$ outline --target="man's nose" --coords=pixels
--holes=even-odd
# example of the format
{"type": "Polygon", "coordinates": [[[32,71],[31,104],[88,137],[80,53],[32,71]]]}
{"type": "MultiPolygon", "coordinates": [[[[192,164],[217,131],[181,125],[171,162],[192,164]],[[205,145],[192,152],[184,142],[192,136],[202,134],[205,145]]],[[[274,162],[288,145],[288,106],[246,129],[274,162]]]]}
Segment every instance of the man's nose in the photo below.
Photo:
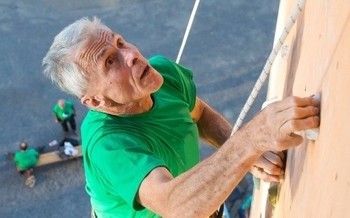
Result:
{"type": "Polygon", "coordinates": [[[136,50],[132,49],[127,49],[123,51],[123,55],[126,62],[126,64],[128,67],[132,67],[138,60],[138,52],[136,50]]]}

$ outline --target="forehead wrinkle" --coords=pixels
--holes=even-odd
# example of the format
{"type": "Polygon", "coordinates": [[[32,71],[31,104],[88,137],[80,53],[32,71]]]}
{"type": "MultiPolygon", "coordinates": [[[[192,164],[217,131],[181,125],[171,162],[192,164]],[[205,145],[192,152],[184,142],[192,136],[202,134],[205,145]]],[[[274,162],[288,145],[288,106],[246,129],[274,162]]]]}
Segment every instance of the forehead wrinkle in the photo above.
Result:
{"type": "Polygon", "coordinates": [[[79,62],[82,66],[86,65],[86,68],[88,64],[87,63],[91,60],[97,66],[98,62],[97,64],[98,56],[99,58],[101,52],[100,51],[97,55],[93,55],[96,54],[93,52],[97,51],[98,53],[99,48],[103,48],[102,51],[103,53],[104,51],[106,49],[102,47],[106,44],[107,39],[107,35],[103,33],[105,32],[103,31],[99,31],[97,38],[97,40],[93,40],[93,41],[81,55],[80,54],[79,62]]]}
{"type": "Polygon", "coordinates": [[[85,57],[89,60],[92,60],[96,66],[97,64],[97,58],[98,54],[94,56],[95,52],[99,52],[99,48],[103,47],[103,44],[104,46],[106,40],[104,39],[106,38],[99,38],[102,40],[95,40],[94,42],[89,48],[87,52],[87,56],[85,57]]]}
{"type": "MultiPolygon", "coordinates": [[[[106,39],[104,40],[105,42],[109,41],[111,42],[114,38],[114,33],[109,33],[105,31],[101,31],[101,38],[102,38],[106,39]]],[[[97,56],[97,60],[98,60],[102,57],[103,57],[105,53],[108,49],[107,48],[103,48],[98,54],[97,56]]]]}
{"type": "Polygon", "coordinates": [[[96,60],[97,58],[97,62],[101,57],[103,57],[107,50],[106,48],[102,48],[98,54],[96,60]]]}
{"type": "Polygon", "coordinates": [[[97,66],[97,63],[100,57],[102,57],[106,51],[106,49],[105,45],[108,44],[105,42],[108,42],[108,35],[106,31],[101,30],[100,32],[99,30],[99,39],[101,39],[102,40],[97,40],[96,46],[94,46],[94,49],[92,51],[90,56],[92,56],[91,58],[97,66]],[[94,51],[97,51],[97,54],[94,56],[93,57],[94,51]]]}

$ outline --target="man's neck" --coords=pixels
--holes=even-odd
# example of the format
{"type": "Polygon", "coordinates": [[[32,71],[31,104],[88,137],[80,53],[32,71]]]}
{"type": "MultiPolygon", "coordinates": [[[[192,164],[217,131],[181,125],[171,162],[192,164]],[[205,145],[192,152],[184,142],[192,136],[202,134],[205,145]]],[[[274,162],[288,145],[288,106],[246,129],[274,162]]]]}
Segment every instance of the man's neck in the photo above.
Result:
{"type": "Polygon", "coordinates": [[[118,116],[123,115],[128,115],[139,114],[144,113],[148,111],[152,108],[153,104],[153,100],[151,96],[148,96],[148,97],[135,102],[131,102],[127,104],[114,104],[110,106],[112,107],[105,108],[105,109],[101,111],[109,114],[118,116]]]}

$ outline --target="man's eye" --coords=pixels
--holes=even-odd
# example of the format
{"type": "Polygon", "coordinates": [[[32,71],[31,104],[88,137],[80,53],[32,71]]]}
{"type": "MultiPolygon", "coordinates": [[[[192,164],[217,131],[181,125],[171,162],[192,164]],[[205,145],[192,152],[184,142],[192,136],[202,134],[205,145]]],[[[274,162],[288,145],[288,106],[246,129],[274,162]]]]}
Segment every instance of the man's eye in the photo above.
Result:
{"type": "Polygon", "coordinates": [[[124,46],[124,44],[123,40],[118,40],[117,43],[117,47],[120,48],[124,46]]]}
{"type": "Polygon", "coordinates": [[[107,63],[108,65],[112,65],[114,62],[114,58],[108,58],[107,63]]]}

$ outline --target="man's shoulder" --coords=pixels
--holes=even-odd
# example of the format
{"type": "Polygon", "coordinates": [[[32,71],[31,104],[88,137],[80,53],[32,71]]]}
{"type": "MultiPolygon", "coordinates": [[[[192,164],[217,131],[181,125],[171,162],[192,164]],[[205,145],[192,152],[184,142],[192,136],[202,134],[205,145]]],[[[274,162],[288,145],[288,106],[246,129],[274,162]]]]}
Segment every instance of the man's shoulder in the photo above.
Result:
{"type": "Polygon", "coordinates": [[[157,55],[152,57],[148,60],[150,65],[154,68],[160,73],[164,76],[165,75],[169,75],[177,77],[181,74],[190,75],[191,79],[192,77],[192,71],[189,69],[183,66],[164,56],[160,55],[157,55]]]}
{"type": "Polygon", "coordinates": [[[83,123],[88,122],[94,122],[96,120],[107,119],[108,115],[108,114],[99,111],[93,110],[90,109],[86,114],[86,116],[84,118],[83,123]]]}
{"type": "Polygon", "coordinates": [[[30,148],[26,151],[29,153],[34,154],[38,154],[38,151],[37,150],[33,148],[30,148]]]}
{"type": "Polygon", "coordinates": [[[152,63],[163,62],[168,63],[172,62],[170,59],[162,55],[154,55],[156,56],[151,56],[153,57],[149,58],[149,62],[152,63]]]}
{"type": "Polygon", "coordinates": [[[83,133],[87,133],[91,134],[93,132],[100,132],[107,133],[121,131],[127,126],[133,126],[134,124],[134,120],[138,120],[136,118],[134,119],[128,119],[128,117],[123,117],[115,116],[102,112],[93,110],[89,110],[86,115],[82,123],[81,128],[83,133]]]}
{"type": "Polygon", "coordinates": [[[179,77],[176,66],[177,66],[177,64],[171,60],[163,56],[159,55],[158,55],[149,59],[149,64],[162,75],[164,79],[164,83],[173,83],[179,79],[179,77]]]}
{"type": "Polygon", "coordinates": [[[66,100],[66,105],[70,106],[68,107],[73,107],[74,105],[74,103],[72,101],[66,100]]]}
{"type": "Polygon", "coordinates": [[[137,121],[137,119],[128,119],[128,117],[121,117],[110,115],[109,114],[93,110],[89,110],[82,123],[81,128],[82,132],[82,136],[89,137],[98,138],[102,136],[124,135],[126,133],[132,133],[135,131],[133,127],[137,121]]]}
{"type": "Polygon", "coordinates": [[[82,123],[81,126],[81,130],[83,135],[90,135],[99,130],[103,129],[107,120],[109,119],[109,115],[105,113],[93,110],[89,110],[84,118],[82,123]]]}
{"type": "Polygon", "coordinates": [[[156,56],[151,57],[148,61],[151,66],[162,73],[163,73],[164,70],[161,69],[169,69],[174,67],[173,64],[176,63],[169,59],[164,56],[160,55],[156,55],[156,56]]]}
{"type": "Polygon", "coordinates": [[[56,104],[58,103],[54,104],[53,109],[53,111],[57,111],[59,108],[58,104],[56,104]]]}
{"type": "Polygon", "coordinates": [[[16,161],[20,155],[20,151],[18,151],[14,153],[13,159],[16,161]]]}
{"type": "Polygon", "coordinates": [[[95,111],[91,110],[88,110],[82,122],[81,127],[82,128],[88,127],[88,126],[92,124],[90,123],[94,123],[95,119],[96,120],[98,116],[99,115],[93,112],[95,111]]]}

